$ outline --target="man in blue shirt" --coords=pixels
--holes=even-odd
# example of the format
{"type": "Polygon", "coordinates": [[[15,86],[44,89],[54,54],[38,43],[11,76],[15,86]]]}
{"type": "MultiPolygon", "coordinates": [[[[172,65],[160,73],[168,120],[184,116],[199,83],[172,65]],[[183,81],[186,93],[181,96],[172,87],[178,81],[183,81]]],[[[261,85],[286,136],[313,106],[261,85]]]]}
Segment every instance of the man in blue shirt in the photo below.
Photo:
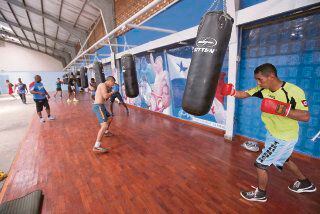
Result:
{"type": "Polygon", "coordinates": [[[26,93],[28,93],[28,90],[26,84],[22,83],[22,82],[21,78],[18,78],[18,82],[15,86],[15,89],[17,89],[17,92],[21,99],[24,104],[26,104],[26,93]]]}
{"type": "Polygon", "coordinates": [[[55,118],[51,115],[50,114],[50,107],[48,101],[50,98],[49,94],[48,94],[43,85],[41,82],[41,77],[40,75],[36,75],[35,77],[35,81],[31,88],[30,89],[30,93],[33,94],[33,97],[36,104],[36,107],[37,113],[40,119],[40,122],[44,123],[45,121],[46,120],[42,117],[42,113],[41,113],[43,109],[45,106],[49,121],[50,120],[54,120],[55,118]]]}
{"type": "Polygon", "coordinates": [[[129,112],[128,108],[123,99],[119,91],[119,86],[116,82],[112,88],[112,91],[113,93],[111,97],[110,98],[110,103],[111,103],[110,107],[111,115],[114,115],[113,110],[113,105],[116,98],[120,101],[119,105],[121,105],[121,104],[125,107],[127,114],[127,116],[129,116],[129,112]]]}

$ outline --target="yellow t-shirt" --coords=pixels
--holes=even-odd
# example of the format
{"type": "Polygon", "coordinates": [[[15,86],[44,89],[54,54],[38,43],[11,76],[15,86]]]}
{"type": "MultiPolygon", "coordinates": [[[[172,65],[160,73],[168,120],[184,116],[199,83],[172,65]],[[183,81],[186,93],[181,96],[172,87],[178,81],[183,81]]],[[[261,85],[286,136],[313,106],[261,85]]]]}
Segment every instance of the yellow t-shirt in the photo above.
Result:
{"type": "MultiPolygon", "coordinates": [[[[269,98],[277,100],[283,102],[291,104],[291,109],[305,110],[308,111],[308,105],[306,100],[304,91],[296,85],[289,83],[283,82],[283,85],[278,90],[273,92],[268,89],[261,88],[260,86],[250,89],[246,91],[250,96],[254,96],[262,99],[265,98],[269,98]]],[[[290,141],[297,140],[299,133],[299,126],[298,121],[290,118],[271,114],[262,112],[261,118],[264,123],[266,128],[272,136],[281,140],[290,141]]]]}

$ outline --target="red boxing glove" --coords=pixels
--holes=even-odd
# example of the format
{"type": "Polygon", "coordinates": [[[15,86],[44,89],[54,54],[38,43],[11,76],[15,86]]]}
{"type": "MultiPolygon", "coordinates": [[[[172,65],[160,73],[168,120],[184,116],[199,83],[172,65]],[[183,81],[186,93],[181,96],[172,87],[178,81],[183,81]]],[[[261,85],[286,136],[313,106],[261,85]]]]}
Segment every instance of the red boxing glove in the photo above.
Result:
{"type": "Polygon", "coordinates": [[[224,96],[229,96],[227,95],[234,96],[236,92],[236,91],[233,85],[234,84],[229,83],[228,84],[224,84],[221,90],[221,95],[224,96]]]}
{"type": "Polygon", "coordinates": [[[290,103],[286,103],[276,100],[268,98],[264,98],[262,101],[261,107],[261,111],[266,113],[283,116],[287,116],[288,115],[291,108],[291,104],[290,103]]]}
{"type": "Polygon", "coordinates": [[[36,82],[31,82],[29,85],[29,89],[33,87],[35,83],[36,82]]]}

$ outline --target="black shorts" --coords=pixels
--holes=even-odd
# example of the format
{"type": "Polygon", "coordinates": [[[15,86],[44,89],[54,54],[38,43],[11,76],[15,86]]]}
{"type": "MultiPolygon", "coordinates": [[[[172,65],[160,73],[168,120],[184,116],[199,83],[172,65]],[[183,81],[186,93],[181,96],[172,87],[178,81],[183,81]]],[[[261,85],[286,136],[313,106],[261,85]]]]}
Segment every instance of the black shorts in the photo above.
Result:
{"type": "Polygon", "coordinates": [[[41,112],[43,109],[44,106],[46,109],[50,109],[50,107],[47,99],[43,99],[41,100],[34,100],[36,104],[36,108],[37,112],[41,112]]]}
{"type": "Polygon", "coordinates": [[[120,103],[123,103],[124,102],[122,97],[120,93],[118,92],[115,93],[111,95],[113,96],[110,97],[110,102],[113,103],[117,97],[119,99],[120,103]]]}
{"type": "Polygon", "coordinates": [[[74,86],[68,85],[68,92],[71,93],[76,91],[76,87],[74,86]]]}
{"type": "Polygon", "coordinates": [[[56,88],[56,91],[62,91],[62,89],[60,88],[56,88]]]}

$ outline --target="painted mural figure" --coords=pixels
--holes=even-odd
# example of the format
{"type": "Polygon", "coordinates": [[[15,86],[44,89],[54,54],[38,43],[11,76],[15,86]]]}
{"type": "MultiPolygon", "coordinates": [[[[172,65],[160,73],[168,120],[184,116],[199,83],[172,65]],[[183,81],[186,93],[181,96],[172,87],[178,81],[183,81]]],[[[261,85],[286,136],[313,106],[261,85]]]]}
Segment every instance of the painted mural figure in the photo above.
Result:
{"type": "Polygon", "coordinates": [[[187,49],[181,48],[173,50],[171,55],[171,53],[167,53],[168,66],[170,74],[171,84],[172,97],[173,103],[172,108],[173,115],[186,120],[189,120],[208,125],[213,126],[220,128],[224,128],[226,120],[226,109],[224,99],[224,97],[220,95],[221,88],[223,87],[224,81],[226,75],[226,71],[220,73],[220,75],[214,99],[209,112],[206,115],[199,117],[189,114],[182,109],[182,103],[183,93],[186,83],[189,68],[191,60],[191,46],[187,49]],[[187,51],[187,55],[185,54],[187,51]]]}
{"type": "Polygon", "coordinates": [[[170,100],[169,81],[168,72],[164,70],[163,69],[163,60],[161,56],[159,56],[154,60],[152,53],[150,55],[150,61],[152,68],[156,75],[155,80],[151,94],[150,104],[150,108],[152,111],[168,113],[168,114],[171,112],[168,112],[170,104],[170,100]]]}
{"type": "Polygon", "coordinates": [[[152,90],[150,85],[147,80],[147,77],[144,75],[143,75],[140,80],[139,85],[139,96],[141,96],[142,103],[142,107],[150,108],[151,104],[150,102],[151,98],[151,94],[152,90]]]}
{"type": "Polygon", "coordinates": [[[146,57],[142,56],[139,62],[140,79],[144,78],[144,80],[150,84],[153,84],[155,80],[155,74],[156,73],[152,72],[152,65],[148,63],[146,57]]]}

